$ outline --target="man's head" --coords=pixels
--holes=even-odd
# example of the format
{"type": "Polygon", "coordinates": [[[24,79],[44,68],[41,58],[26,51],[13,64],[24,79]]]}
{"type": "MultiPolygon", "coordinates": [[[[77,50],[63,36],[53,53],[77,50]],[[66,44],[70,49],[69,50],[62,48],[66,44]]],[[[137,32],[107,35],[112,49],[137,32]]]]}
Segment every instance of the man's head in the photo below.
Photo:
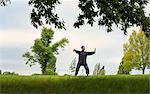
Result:
{"type": "Polygon", "coordinates": [[[85,49],[85,46],[81,46],[82,51],[86,50],[85,49]]]}

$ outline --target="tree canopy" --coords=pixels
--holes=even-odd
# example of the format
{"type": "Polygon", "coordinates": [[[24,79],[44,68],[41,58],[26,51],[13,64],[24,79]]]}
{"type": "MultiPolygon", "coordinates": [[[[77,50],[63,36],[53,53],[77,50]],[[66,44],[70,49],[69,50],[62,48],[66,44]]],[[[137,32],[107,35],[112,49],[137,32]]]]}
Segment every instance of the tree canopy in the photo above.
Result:
{"type": "MultiPolygon", "coordinates": [[[[150,35],[150,14],[146,15],[145,10],[144,12],[145,6],[149,3],[148,1],[150,0],[79,0],[79,4],[78,6],[81,11],[81,12],[78,17],[76,22],[75,20],[74,26],[75,28],[79,28],[86,23],[91,25],[92,27],[93,25],[96,21],[99,26],[104,26],[107,28],[107,32],[109,32],[113,31],[113,28],[112,28],[114,25],[118,27],[125,32],[123,33],[125,34],[127,33],[127,29],[133,26],[142,26],[143,28],[143,30],[148,38],[150,35]]],[[[60,20],[60,18],[56,12],[55,9],[57,5],[61,4],[60,0],[29,0],[29,5],[33,6],[33,8],[30,16],[32,25],[37,28],[40,26],[45,25],[43,24],[54,25],[56,29],[57,28],[61,29],[65,29],[65,25],[63,20],[60,20]]],[[[7,2],[11,0],[1,0],[0,4],[2,5],[6,5],[7,2]]]]}
{"type": "Polygon", "coordinates": [[[144,9],[148,2],[148,0],[79,0],[79,8],[80,8],[82,12],[79,14],[77,22],[73,25],[76,27],[78,27],[84,24],[85,24],[85,20],[87,20],[87,24],[89,24],[92,26],[95,21],[98,21],[98,25],[107,27],[107,32],[111,32],[113,24],[114,24],[118,27],[121,27],[121,30],[123,30],[125,35],[126,33],[128,28],[135,25],[138,26],[143,26],[143,30],[148,32],[145,34],[150,34],[150,17],[146,17],[144,9]],[[98,19],[95,19],[96,18],[98,19]]]}
{"type": "Polygon", "coordinates": [[[138,70],[142,70],[143,75],[144,73],[146,68],[150,68],[150,39],[146,37],[143,31],[141,31],[138,33],[134,31],[130,36],[129,41],[129,42],[124,44],[123,48],[124,48],[123,66],[125,69],[131,71],[133,68],[138,70]]]}
{"type": "MultiPolygon", "coordinates": [[[[148,4],[148,0],[79,0],[79,4],[78,6],[81,11],[76,22],[74,23],[74,27],[77,28],[78,28],[86,23],[91,25],[92,27],[95,22],[98,22],[99,27],[100,26],[104,26],[107,28],[107,32],[111,32],[113,30],[111,26],[115,25],[123,30],[125,35],[127,32],[127,28],[128,28],[135,25],[138,26],[142,26],[143,28],[143,30],[147,36],[150,36],[150,17],[146,15],[144,9],[146,4],[147,5],[148,4]]],[[[61,4],[62,3],[58,0],[30,0],[29,3],[29,5],[33,5],[34,7],[31,14],[31,21],[34,27],[35,25],[36,29],[37,27],[43,25],[43,21],[44,22],[42,19],[46,19],[45,20],[45,23],[50,25],[53,24],[54,24],[56,28],[65,29],[64,21],[60,21],[58,16],[54,9],[59,4],[61,4]]]]}

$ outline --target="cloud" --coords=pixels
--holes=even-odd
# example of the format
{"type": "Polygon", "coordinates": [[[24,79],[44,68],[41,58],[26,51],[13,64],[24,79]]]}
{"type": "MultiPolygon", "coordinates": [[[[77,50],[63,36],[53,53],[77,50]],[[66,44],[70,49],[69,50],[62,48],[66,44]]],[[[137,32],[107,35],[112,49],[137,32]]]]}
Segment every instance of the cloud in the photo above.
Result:
{"type": "Polygon", "coordinates": [[[17,45],[26,44],[30,44],[31,45],[35,39],[39,37],[40,36],[40,32],[36,31],[35,31],[31,29],[28,31],[29,30],[20,29],[22,30],[16,29],[17,30],[12,29],[10,30],[0,30],[0,45],[2,46],[6,45],[5,46],[17,45]]]}

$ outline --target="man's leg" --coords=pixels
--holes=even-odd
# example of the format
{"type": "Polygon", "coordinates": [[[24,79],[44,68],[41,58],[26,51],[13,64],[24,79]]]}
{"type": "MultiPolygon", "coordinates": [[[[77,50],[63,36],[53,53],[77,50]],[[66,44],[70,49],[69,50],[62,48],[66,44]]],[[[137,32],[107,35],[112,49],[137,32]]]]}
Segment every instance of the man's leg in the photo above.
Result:
{"type": "Polygon", "coordinates": [[[75,77],[78,73],[79,69],[81,65],[82,64],[78,63],[76,68],[75,75],[75,77]]]}
{"type": "Polygon", "coordinates": [[[84,67],[86,71],[87,77],[89,74],[89,69],[87,64],[84,64],[84,67]]]}

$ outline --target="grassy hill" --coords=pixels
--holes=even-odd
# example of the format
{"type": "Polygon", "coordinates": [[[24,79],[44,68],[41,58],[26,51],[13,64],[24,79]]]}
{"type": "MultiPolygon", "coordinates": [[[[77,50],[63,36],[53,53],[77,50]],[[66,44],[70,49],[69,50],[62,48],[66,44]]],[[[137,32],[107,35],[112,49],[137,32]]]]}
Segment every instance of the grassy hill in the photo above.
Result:
{"type": "Polygon", "coordinates": [[[82,76],[76,76],[78,77],[70,76],[12,76],[0,75],[0,94],[150,94],[150,75],[118,75],[98,76],[88,76],[90,77],[82,76]]]}

